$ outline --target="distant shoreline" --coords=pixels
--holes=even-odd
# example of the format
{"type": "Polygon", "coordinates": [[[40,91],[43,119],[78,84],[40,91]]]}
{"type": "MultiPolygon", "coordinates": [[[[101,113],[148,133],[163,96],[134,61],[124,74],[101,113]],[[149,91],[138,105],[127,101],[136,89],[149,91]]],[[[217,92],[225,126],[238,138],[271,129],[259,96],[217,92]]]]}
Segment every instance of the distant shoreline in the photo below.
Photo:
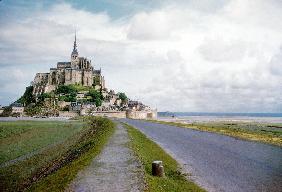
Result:
{"type": "Polygon", "coordinates": [[[206,113],[184,112],[159,112],[158,115],[158,119],[164,121],[168,121],[188,123],[199,122],[220,122],[224,121],[231,122],[244,122],[248,123],[252,122],[263,123],[282,123],[282,113],[206,113]]]}
{"type": "Polygon", "coordinates": [[[282,117],[282,113],[242,113],[238,113],[220,112],[172,112],[168,111],[166,112],[158,112],[158,115],[161,116],[169,116],[173,115],[178,116],[209,116],[226,117],[282,117]]]}

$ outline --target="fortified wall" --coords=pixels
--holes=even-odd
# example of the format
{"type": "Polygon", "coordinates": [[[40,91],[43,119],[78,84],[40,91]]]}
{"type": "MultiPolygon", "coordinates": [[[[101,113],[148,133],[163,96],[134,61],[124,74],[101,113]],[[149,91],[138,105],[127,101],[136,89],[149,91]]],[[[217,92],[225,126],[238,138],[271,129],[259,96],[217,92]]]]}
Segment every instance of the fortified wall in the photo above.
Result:
{"type": "Polygon", "coordinates": [[[126,111],[126,117],[132,119],[156,119],[157,117],[157,110],[147,110],[139,111],[132,109],[130,109],[126,111]]]}
{"type": "Polygon", "coordinates": [[[116,118],[122,118],[139,119],[156,119],[157,117],[157,110],[152,110],[142,111],[130,110],[131,109],[124,111],[99,111],[101,112],[95,111],[97,112],[92,112],[91,114],[87,113],[87,111],[86,110],[82,110],[80,111],[80,115],[84,116],[87,115],[100,116],[116,118]]]}

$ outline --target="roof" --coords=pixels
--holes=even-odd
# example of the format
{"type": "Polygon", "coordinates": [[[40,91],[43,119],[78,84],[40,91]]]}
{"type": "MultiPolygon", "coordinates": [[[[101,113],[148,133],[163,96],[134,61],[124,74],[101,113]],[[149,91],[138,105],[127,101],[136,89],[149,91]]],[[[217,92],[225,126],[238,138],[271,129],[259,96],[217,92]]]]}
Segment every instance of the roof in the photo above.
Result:
{"type": "Polygon", "coordinates": [[[63,65],[70,64],[72,63],[70,62],[57,62],[57,64],[63,65]]]}

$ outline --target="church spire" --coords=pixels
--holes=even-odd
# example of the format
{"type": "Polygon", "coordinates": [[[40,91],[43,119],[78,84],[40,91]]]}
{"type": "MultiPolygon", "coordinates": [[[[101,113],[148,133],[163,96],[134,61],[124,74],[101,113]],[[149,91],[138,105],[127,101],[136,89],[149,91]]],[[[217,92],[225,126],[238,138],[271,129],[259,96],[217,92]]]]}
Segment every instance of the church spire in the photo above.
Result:
{"type": "Polygon", "coordinates": [[[75,33],[75,37],[74,46],[74,50],[78,50],[77,49],[76,36],[76,30],[75,33]]]}
{"type": "Polygon", "coordinates": [[[75,38],[73,47],[72,56],[76,55],[77,57],[78,55],[77,47],[76,34],[76,29],[75,31],[75,38]]]}

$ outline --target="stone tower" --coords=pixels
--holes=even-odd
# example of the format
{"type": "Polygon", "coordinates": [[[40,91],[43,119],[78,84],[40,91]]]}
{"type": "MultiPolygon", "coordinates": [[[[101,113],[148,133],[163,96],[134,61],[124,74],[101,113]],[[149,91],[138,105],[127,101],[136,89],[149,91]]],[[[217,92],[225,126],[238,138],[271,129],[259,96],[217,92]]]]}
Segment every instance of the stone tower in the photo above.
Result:
{"type": "Polygon", "coordinates": [[[105,88],[104,79],[101,74],[101,70],[95,70],[93,65],[92,65],[91,61],[84,57],[79,56],[77,48],[77,35],[75,31],[73,48],[70,61],[62,62],[58,62],[56,68],[50,68],[50,73],[37,73],[34,79],[33,83],[34,89],[33,94],[37,96],[43,93],[47,93],[53,91],[60,85],[64,85],[77,84],[90,87],[94,85],[94,86],[98,85],[103,89],[105,88]],[[95,79],[95,82],[92,81],[95,79]]]}
{"type": "Polygon", "coordinates": [[[71,54],[71,68],[76,69],[79,62],[78,58],[79,54],[78,56],[77,46],[76,37],[76,31],[75,33],[75,38],[73,48],[73,50],[71,54]]]}

